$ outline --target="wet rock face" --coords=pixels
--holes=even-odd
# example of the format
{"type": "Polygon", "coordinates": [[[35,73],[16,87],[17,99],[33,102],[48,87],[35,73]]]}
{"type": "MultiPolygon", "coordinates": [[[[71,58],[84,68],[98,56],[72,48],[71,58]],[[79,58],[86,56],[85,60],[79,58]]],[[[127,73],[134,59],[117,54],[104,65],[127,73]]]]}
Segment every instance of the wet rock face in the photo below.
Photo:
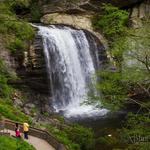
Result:
{"type": "Polygon", "coordinates": [[[115,6],[120,7],[130,7],[137,3],[144,1],[142,0],[90,0],[91,4],[92,4],[96,6],[100,4],[101,5],[103,3],[110,3],[115,6]]]}
{"type": "Polygon", "coordinates": [[[24,61],[22,65],[22,67],[17,70],[18,74],[21,78],[22,81],[31,89],[36,93],[44,94],[47,95],[49,94],[49,90],[46,68],[45,60],[44,59],[43,46],[41,37],[37,35],[35,35],[35,37],[31,45],[30,44],[30,48],[28,51],[24,52],[24,61]]]}
{"type": "Polygon", "coordinates": [[[89,30],[93,30],[91,20],[92,16],[90,15],[73,15],[65,14],[57,13],[54,13],[45,15],[41,18],[41,22],[45,24],[64,24],[71,25],[77,28],[83,28],[89,30]]]}
{"type": "Polygon", "coordinates": [[[95,65],[96,70],[101,68],[101,69],[105,67],[108,63],[108,60],[105,47],[104,46],[102,42],[101,44],[101,41],[94,35],[90,32],[86,30],[84,30],[84,32],[86,36],[89,43],[90,48],[90,52],[94,63],[95,65]],[[93,51],[95,50],[97,49],[97,51],[93,51]]]}
{"type": "MultiPolygon", "coordinates": [[[[15,106],[23,107],[24,106],[24,102],[22,102],[22,97],[24,97],[27,102],[33,103],[37,106],[38,106],[40,112],[43,113],[48,111],[48,107],[50,102],[49,95],[49,86],[47,77],[46,66],[44,58],[43,50],[43,46],[41,37],[37,35],[35,35],[35,37],[32,42],[29,49],[24,52],[24,56],[21,56],[21,58],[16,57],[18,56],[11,55],[9,50],[5,48],[4,43],[2,38],[0,36],[0,57],[4,62],[7,68],[7,70],[10,74],[19,77],[16,79],[12,79],[8,81],[8,83],[20,91],[20,96],[16,96],[12,99],[14,103],[15,106]]],[[[27,110],[28,112],[28,107],[27,110]]]]}
{"type": "Polygon", "coordinates": [[[131,24],[132,27],[137,28],[142,27],[142,19],[150,18],[150,0],[144,0],[143,3],[138,4],[134,6],[131,10],[130,18],[131,24]]]}
{"type": "Polygon", "coordinates": [[[72,1],[68,0],[54,0],[50,2],[46,1],[44,1],[40,3],[42,6],[42,10],[43,14],[53,13],[58,12],[63,12],[71,14],[87,13],[91,13],[88,11],[100,11],[100,7],[102,6],[102,3],[110,3],[115,6],[120,7],[130,7],[135,4],[143,1],[141,0],[76,0],[72,1]]]}
{"type": "Polygon", "coordinates": [[[77,29],[85,29],[92,33],[93,34],[97,37],[98,37],[101,42],[105,45],[106,43],[106,41],[103,36],[99,33],[95,31],[94,31],[91,20],[92,16],[92,15],[83,14],[81,15],[69,14],[54,13],[45,15],[41,18],[41,22],[47,25],[52,24],[56,24],[69,25],[77,29]]]}
{"type": "Polygon", "coordinates": [[[28,108],[33,106],[29,104],[34,104],[39,109],[37,110],[41,113],[47,112],[48,111],[48,107],[45,106],[50,106],[49,84],[47,76],[46,65],[44,57],[43,49],[43,45],[42,38],[38,35],[36,34],[34,39],[33,40],[30,44],[30,46],[29,50],[25,51],[22,63],[16,69],[17,74],[19,78],[19,80],[14,81],[10,81],[10,83],[19,89],[21,89],[22,93],[26,98],[26,101],[23,107],[25,108],[24,111],[26,114],[30,114],[34,116],[35,116],[35,113],[32,114],[32,108],[28,108]]]}
{"type": "Polygon", "coordinates": [[[10,52],[6,49],[3,43],[4,43],[4,42],[1,36],[0,37],[0,60],[1,58],[4,62],[7,68],[7,71],[10,73],[15,75],[15,70],[18,66],[18,64],[15,58],[11,56],[10,52]]]}

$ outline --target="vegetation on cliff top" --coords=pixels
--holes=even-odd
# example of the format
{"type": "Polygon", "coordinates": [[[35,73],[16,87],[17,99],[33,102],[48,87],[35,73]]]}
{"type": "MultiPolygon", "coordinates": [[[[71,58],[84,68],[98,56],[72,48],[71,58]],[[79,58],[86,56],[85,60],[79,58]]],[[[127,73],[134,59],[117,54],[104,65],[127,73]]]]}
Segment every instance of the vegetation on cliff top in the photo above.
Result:
{"type": "MultiPolygon", "coordinates": [[[[28,48],[28,44],[29,42],[32,38],[34,34],[34,32],[31,26],[31,25],[22,19],[18,17],[15,13],[13,8],[15,4],[18,4],[17,1],[13,1],[9,0],[8,1],[0,2],[0,34],[2,35],[4,43],[5,43],[5,47],[6,47],[14,54],[18,55],[22,54],[22,52],[28,48]]],[[[28,4],[24,3],[25,6],[28,4]]],[[[20,5],[23,3],[19,2],[21,3],[20,5]]]]}
{"type": "Polygon", "coordinates": [[[120,8],[115,7],[110,4],[103,4],[103,5],[102,9],[104,10],[102,15],[96,14],[98,15],[94,16],[93,21],[93,25],[95,29],[102,29],[102,30],[106,37],[110,39],[113,38],[115,37],[113,36],[120,34],[124,32],[126,28],[126,24],[128,20],[128,15],[129,15],[127,11],[123,10],[118,9],[120,8]]]}

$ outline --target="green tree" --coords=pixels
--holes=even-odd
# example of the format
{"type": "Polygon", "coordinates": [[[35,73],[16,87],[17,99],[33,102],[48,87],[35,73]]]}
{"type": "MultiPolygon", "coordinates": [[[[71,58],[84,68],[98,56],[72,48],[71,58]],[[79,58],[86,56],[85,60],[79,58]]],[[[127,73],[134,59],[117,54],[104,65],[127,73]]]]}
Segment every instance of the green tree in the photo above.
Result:
{"type": "MultiPolygon", "coordinates": [[[[130,93],[137,94],[135,90],[141,91],[141,95],[143,93],[147,94],[147,98],[150,98],[150,59],[150,52],[149,43],[150,39],[149,22],[144,21],[142,28],[135,29],[131,29],[126,26],[128,14],[125,10],[121,10],[113,6],[104,4],[104,13],[102,17],[97,19],[97,24],[96,22],[97,27],[101,28],[109,41],[109,53],[112,59],[113,64],[109,64],[104,70],[99,71],[98,75],[102,79],[97,83],[96,88],[100,91],[102,96],[99,98],[107,107],[111,105],[115,107],[120,106],[118,108],[128,101],[133,100],[131,97],[133,95],[130,93]],[[113,17],[113,24],[111,24],[113,17]],[[108,36],[111,35],[111,38],[108,36]],[[115,26],[118,25],[118,27],[115,26]]],[[[136,102],[135,100],[134,98],[134,102],[136,102]]]]}
{"type": "Polygon", "coordinates": [[[111,39],[112,38],[117,34],[123,33],[124,32],[126,28],[125,26],[128,20],[128,12],[124,10],[122,10],[116,7],[111,5],[112,4],[103,4],[103,14],[101,15],[96,15],[93,19],[93,24],[96,29],[102,29],[103,33],[107,36],[107,38],[111,39]]]}
{"type": "MultiPolygon", "coordinates": [[[[150,23],[149,20],[143,20],[143,26],[135,29],[130,28],[125,26],[125,22],[119,23],[119,27],[115,28],[118,21],[114,19],[112,25],[111,23],[112,21],[110,16],[116,14],[116,10],[121,12],[118,14],[122,14],[122,10],[117,9],[106,9],[104,15],[98,21],[98,26],[97,27],[102,29],[106,36],[109,41],[109,52],[113,61],[113,65],[112,63],[108,64],[104,70],[100,70],[98,74],[101,78],[95,87],[101,92],[101,97],[97,98],[97,100],[101,101],[104,106],[110,109],[118,109],[131,102],[137,107],[138,104],[138,109],[136,113],[129,114],[125,121],[123,128],[119,132],[120,137],[113,137],[119,141],[115,142],[125,146],[123,148],[115,145],[115,149],[138,150],[143,150],[148,148],[150,144],[148,140],[145,144],[143,141],[131,141],[136,136],[146,137],[149,136],[150,132],[148,125],[149,125],[150,107],[149,98],[150,100],[150,48],[149,44],[150,38],[150,32],[149,27],[150,23]],[[121,27],[121,29],[118,28],[121,27]]],[[[126,17],[121,17],[117,19],[125,18],[126,17]]],[[[104,136],[103,141],[106,140],[104,136]]]]}

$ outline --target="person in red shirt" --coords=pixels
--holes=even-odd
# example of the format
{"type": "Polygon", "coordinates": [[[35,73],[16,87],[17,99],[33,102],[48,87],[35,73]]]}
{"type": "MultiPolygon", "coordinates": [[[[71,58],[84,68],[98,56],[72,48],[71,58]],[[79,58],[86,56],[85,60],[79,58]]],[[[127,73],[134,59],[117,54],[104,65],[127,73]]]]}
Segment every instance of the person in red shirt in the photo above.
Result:
{"type": "Polygon", "coordinates": [[[16,123],[15,128],[15,134],[17,138],[21,138],[21,135],[19,125],[20,124],[16,123]]]}

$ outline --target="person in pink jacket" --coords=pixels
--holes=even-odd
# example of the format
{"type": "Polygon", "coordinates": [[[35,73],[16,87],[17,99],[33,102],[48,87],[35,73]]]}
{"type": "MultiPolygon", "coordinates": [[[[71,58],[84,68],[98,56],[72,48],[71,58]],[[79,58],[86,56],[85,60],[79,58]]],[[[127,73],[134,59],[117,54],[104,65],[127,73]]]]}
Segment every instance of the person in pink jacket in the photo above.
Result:
{"type": "Polygon", "coordinates": [[[17,138],[21,138],[21,135],[19,125],[20,124],[16,123],[15,128],[15,134],[17,138]]]}

